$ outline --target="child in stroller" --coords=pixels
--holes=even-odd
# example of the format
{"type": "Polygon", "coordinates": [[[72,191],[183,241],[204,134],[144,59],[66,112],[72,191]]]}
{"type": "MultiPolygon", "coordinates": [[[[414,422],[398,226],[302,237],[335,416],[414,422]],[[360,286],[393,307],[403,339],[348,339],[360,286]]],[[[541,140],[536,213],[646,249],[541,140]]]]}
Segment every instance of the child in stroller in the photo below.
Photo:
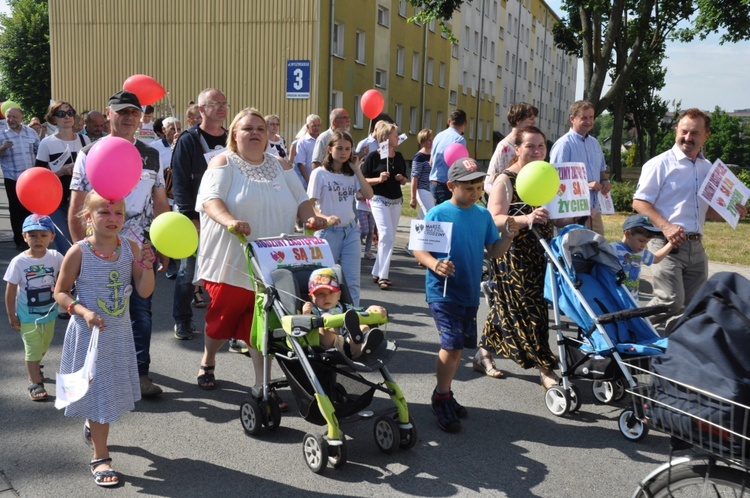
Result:
{"type": "MultiPolygon", "coordinates": [[[[354,358],[376,351],[385,339],[383,332],[378,328],[370,329],[369,325],[361,324],[359,315],[355,309],[340,302],[341,294],[341,289],[338,278],[332,268],[322,268],[312,272],[309,279],[308,288],[311,301],[304,304],[302,310],[304,314],[312,314],[319,317],[343,314],[344,327],[323,327],[319,329],[322,343],[325,347],[330,348],[334,347],[349,357],[354,358]]],[[[378,312],[386,319],[387,313],[383,306],[373,305],[367,308],[366,312],[371,313],[378,312]]]]}

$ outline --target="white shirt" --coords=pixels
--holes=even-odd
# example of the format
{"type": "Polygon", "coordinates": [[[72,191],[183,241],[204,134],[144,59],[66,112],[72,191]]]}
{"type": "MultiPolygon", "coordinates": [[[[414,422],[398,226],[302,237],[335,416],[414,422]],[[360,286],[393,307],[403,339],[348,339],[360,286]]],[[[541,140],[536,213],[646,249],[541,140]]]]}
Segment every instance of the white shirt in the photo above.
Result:
{"type": "Polygon", "coordinates": [[[651,203],[659,213],[671,223],[682,227],[686,233],[702,233],[708,207],[699,197],[699,189],[711,167],[711,163],[700,154],[694,164],[680,149],[676,144],[670,150],[655,157],[644,164],[635,194],[633,198],[651,203]]]}
{"type": "Polygon", "coordinates": [[[327,151],[327,147],[328,143],[334,132],[334,131],[329,128],[320,134],[317,139],[314,149],[312,158],[312,162],[322,163],[325,158],[327,151]]]}
{"type": "Polygon", "coordinates": [[[336,216],[341,220],[340,225],[347,225],[356,219],[353,201],[361,187],[357,177],[345,175],[341,173],[334,173],[327,170],[323,166],[312,171],[307,191],[309,199],[317,199],[318,210],[326,216],[336,216]]]}

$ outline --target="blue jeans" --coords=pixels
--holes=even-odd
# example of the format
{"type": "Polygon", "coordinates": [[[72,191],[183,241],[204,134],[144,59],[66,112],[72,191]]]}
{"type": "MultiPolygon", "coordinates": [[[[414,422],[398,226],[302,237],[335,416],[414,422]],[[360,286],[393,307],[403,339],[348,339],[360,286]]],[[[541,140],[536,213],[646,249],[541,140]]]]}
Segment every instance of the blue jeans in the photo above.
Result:
{"type": "Polygon", "coordinates": [[[452,199],[452,192],[448,188],[446,183],[437,183],[430,183],[430,191],[434,197],[435,205],[438,205],[445,201],[452,199]]]}
{"type": "Polygon", "coordinates": [[[65,255],[71,246],[70,242],[71,238],[68,222],[68,202],[63,202],[53,213],[49,215],[53,222],[59,230],[55,229],[55,238],[54,240],[55,248],[60,254],[65,255]]]}
{"type": "MultiPolygon", "coordinates": [[[[135,282],[131,280],[133,291],[130,297],[129,309],[134,341],[135,345],[139,376],[148,375],[150,362],[150,345],[152,329],[152,316],[151,305],[152,297],[144,298],[140,296],[135,288],[135,282]]],[[[156,271],[156,267],[154,267],[154,272],[156,271]]]]}
{"type": "Polygon", "coordinates": [[[360,231],[355,220],[346,225],[331,226],[317,232],[316,236],[325,239],[328,243],[335,261],[341,265],[346,284],[352,299],[352,303],[355,307],[359,307],[360,293],[361,248],[360,231]]]}
{"type": "Polygon", "coordinates": [[[179,270],[177,273],[173,298],[173,317],[176,324],[184,322],[188,322],[192,321],[193,313],[191,304],[194,291],[193,278],[194,278],[196,258],[192,256],[187,258],[180,260],[179,270]]]}

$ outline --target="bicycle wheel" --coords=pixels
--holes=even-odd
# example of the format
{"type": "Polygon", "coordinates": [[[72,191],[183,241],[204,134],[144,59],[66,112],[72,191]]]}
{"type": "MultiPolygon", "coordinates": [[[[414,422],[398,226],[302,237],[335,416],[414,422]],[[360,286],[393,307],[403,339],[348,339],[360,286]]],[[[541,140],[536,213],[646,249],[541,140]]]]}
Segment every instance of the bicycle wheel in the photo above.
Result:
{"type": "Polygon", "coordinates": [[[750,496],[750,474],[738,468],[724,466],[710,463],[704,460],[690,461],[675,465],[670,469],[665,469],[651,478],[648,482],[642,483],[640,488],[633,494],[634,498],[662,498],[673,497],[677,498],[722,497],[733,497],[750,496]]]}

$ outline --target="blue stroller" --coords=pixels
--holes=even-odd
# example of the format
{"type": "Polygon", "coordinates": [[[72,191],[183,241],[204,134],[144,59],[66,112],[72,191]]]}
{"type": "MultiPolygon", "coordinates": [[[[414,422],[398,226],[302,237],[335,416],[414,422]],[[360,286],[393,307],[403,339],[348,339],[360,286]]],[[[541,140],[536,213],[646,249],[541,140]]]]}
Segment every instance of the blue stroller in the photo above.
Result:
{"type": "Polygon", "coordinates": [[[662,338],[645,317],[663,311],[664,307],[639,307],[622,283],[625,277],[618,258],[604,237],[579,225],[569,225],[560,230],[557,236],[549,242],[539,238],[549,258],[545,283],[545,297],[553,306],[562,377],[561,385],[549,389],[545,395],[545,404],[556,417],[577,411],[581,404],[580,390],[569,381],[573,378],[592,380],[592,393],[599,402],[608,403],[625,397],[627,387],[633,388],[636,383],[623,361],[648,361],[649,356],[662,354],[667,348],[667,338],[662,338]],[[562,322],[561,312],[575,323],[562,322]],[[562,332],[577,329],[577,337],[562,332]]]}

